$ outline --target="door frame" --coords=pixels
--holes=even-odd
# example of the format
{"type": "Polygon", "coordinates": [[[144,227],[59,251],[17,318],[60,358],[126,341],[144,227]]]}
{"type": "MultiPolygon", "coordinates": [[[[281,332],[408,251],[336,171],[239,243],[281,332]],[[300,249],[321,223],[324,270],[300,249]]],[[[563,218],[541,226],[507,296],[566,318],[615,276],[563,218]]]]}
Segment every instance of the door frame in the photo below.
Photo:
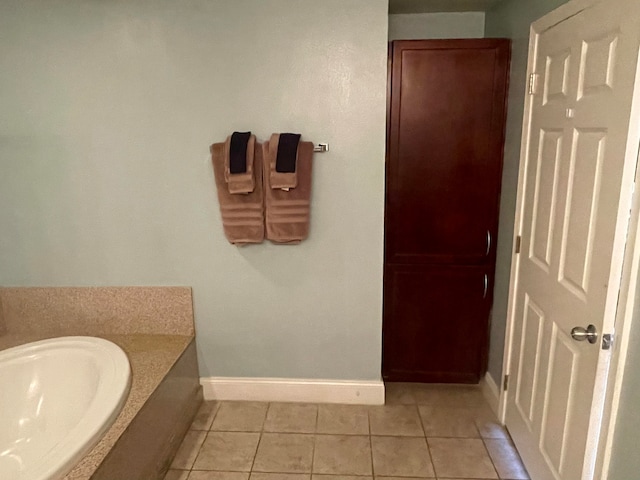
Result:
{"type": "MultiPolygon", "coordinates": [[[[602,333],[615,333],[613,347],[609,355],[600,355],[594,399],[590,420],[587,451],[592,453],[584,462],[591,474],[584,479],[607,478],[622,385],[623,381],[634,309],[637,303],[635,293],[639,285],[640,265],[640,194],[634,192],[634,185],[640,182],[637,166],[640,161],[640,55],[636,70],[635,86],[632,101],[630,126],[627,141],[618,216],[619,221],[628,207],[628,224],[618,221],[615,244],[625,248],[615,250],[611,269],[620,271],[620,288],[618,292],[608,290],[607,295],[618,295],[618,308],[605,316],[602,333]]],[[[512,255],[502,370],[503,375],[510,375],[513,345],[513,335],[516,310],[516,286],[520,256],[515,253],[517,237],[522,234],[527,158],[530,141],[529,134],[534,96],[528,94],[529,84],[525,87],[525,101],[521,142],[513,241],[511,248],[512,255]]],[[[572,0],[530,24],[530,31],[526,80],[535,72],[538,34],[602,0],[572,0]]],[[[499,388],[498,416],[501,422],[506,422],[507,396],[504,388],[499,388]]]]}

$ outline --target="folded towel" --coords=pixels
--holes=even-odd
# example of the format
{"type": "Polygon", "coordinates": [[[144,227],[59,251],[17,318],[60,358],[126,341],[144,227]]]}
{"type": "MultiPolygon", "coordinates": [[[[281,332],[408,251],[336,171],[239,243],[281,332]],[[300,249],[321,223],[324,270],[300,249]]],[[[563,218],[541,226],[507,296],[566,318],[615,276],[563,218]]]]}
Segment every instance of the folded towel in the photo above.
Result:
{"type": "Polygon", "coordinates": [[[253,192],[255,187],[256,181],[254,174],[255,136],[248,132],[235,132],[229,136],[224,144],[224,178],[228,185],[229,192],[233,194],[247,194],[253,192]]]}
{"type": "Polygon", "coordinates": [[[271,162],[269,170],[270,174],[271,187],[285,189],[295,188],[297,184],[297,178],[296,167],[298,152],[298,148],[301,136],[300,134],[283,133],[281,134],[273,134],[269,142],[274,152],[275,161],[271,162]]]}
{"type": "MultiPolygon", "coordinates": [[[[296,171],[297,175],[297,186],[287,191],[279,188],[274,188],[271,175],[263,174],[266,215],[266,238],[276,243],[286,243],[295,244],[307,238],[309,232],[310,216],[310,200],[311,196],[313,144],[309,142],[300,142],[297,149],[296,171]]],[[[268,171],[276,163],[277,155],[277,149],[268,141],[263,144],[264,172],[268,171]]]]}
{"type": "Polygon", "coordinates": [[[214,173],[221,213],[224,232],[230,243],[240,245],[251,243],[261,243],[264,238],[264,202],[262,176],[263,168],[262,147],[259,143],[255,144],[255,161],[252,167],[255,180],[255,188],[250,192],[244,195],[233,194],[228,187],[226,176],[227,147],[229,142],[212,144],[210,148],[214,173]]]}

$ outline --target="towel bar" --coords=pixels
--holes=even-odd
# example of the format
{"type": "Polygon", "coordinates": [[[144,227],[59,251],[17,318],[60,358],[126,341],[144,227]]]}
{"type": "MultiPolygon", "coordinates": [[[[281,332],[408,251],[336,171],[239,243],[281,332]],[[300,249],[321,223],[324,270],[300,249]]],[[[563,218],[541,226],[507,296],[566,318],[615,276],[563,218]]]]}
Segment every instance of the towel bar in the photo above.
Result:
{"type": "Polygon", "coordinates": [[[316,145],[314,145],[314,152],[319,152],[321,153],[330,151],[329,150],[329,144],[327,143],[320,143],[316,145]]]}

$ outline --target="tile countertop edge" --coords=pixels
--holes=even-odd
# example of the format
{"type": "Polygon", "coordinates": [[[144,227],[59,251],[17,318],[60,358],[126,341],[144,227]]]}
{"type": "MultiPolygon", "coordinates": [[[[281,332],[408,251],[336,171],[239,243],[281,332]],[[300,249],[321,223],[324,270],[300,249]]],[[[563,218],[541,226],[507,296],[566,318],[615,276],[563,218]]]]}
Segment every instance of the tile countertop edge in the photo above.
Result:
{"type": "MultiPolygon", "coordinates": [[[[138,413],[176,363],[195,339],[195,335],[138,335],[134,334],[126,335],[99,334],[94,336],[114,342],[123,349],[129,358],[132,374],[132,381],[126,402],[116,419],[100,440],[76,465],[63,479],[67,480],[88,480],[99,466],[138,413]]],[[[0,351],[17,346],[37,341],[67,335],[5,334],[0,336],[0,351]]]]}

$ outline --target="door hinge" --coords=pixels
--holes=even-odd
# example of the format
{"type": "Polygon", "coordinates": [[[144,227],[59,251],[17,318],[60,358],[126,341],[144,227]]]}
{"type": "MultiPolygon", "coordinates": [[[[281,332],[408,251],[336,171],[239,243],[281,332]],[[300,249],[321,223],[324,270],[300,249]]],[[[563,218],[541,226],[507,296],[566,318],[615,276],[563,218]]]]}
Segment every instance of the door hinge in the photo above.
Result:
{"type": "Polygon", "coordinates": [[[509,375],[504,375],[503,382],[503,390],[507,392],[509,380],[509,375]]]}
{"type": "Polygon", "coordinates": [[[538,79],[539,75],[534,73],[533,73],[529,75],[528,92],[529,95],[533,95],[537,93],[538,87],[538,79]]]}
{"type": "Polygon", "coordinates": [[[515,245],[515,253],[518,254],[520,253],[521,249],[521,236],[517,236],[516,238],[515,245]]]}

